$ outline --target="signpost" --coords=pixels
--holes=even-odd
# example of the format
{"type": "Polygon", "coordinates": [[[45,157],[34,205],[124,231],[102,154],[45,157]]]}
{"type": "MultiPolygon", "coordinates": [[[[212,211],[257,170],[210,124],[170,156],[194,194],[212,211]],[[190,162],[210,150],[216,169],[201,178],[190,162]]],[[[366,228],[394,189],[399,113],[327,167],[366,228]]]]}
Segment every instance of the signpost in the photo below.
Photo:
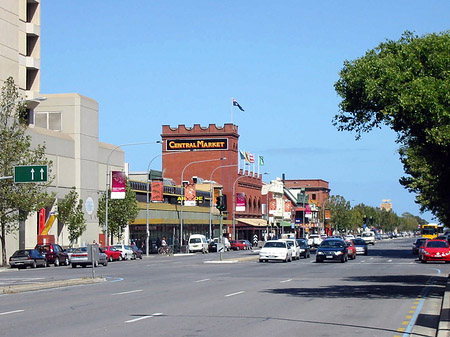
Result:
{"type": "Polygon", "coordinates": [[[43,165],[39,165],[35,166],[14,166],[14,183],[20,183],[41,182],[47,182],[47,166],[43,165]]]}

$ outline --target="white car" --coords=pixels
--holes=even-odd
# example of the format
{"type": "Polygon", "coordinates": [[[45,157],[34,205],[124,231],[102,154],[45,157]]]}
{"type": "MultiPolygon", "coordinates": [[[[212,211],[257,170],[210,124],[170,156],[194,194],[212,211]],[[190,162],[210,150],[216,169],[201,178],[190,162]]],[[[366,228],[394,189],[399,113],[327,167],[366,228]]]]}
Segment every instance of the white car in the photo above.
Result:
{"type": "Polygon", "coordinates": [[[116,249],[121,251],[121,259],[124,260],[130,260],[136,257],[131,247],[127,245],[123,244],[116,244],[114,245],[113,245],[116,249]]]}
{"type": "Polygon", "coordinates": [[[310,234],[308,239],[308,243],[310,247],[318,247],[321,243],[323,241],[321,237],[321,235],[317,234],[310,234]]]}
{"type": "Polygon", "coordinates": [[[276,240],[267,241],[261,249],[259,255],[259,262],[263,262],[271,260],[277,260],[281,261],[288,262],[292,261],[292,250],[286,241],[276,240]]]}
{"type": "MultiPolygon", "coordinates": [[[[227,237],[222,237],[222,242],[226,251],[230,251],[231,249],[231,244],[227,237]]],[[[215,238],[212,240],[216,243],[219,243],[219,238],[215,238]]]]}
{"type": "Polygon", "coordinates": [[[299,245],[296,240],[297,239],[280,239],[279,241],[286,241],[291,248],[292,252],[292,259],[297,260],[301,259],[300,258],[301,250],[299,245]]]}
{"type": "Polygon", "coordinates": [[[376,234],[372,231],[366,231],[362,233],[361,237],[367,244],[371,244],[374,245],[376,240],[375,235],[376,234]]]}

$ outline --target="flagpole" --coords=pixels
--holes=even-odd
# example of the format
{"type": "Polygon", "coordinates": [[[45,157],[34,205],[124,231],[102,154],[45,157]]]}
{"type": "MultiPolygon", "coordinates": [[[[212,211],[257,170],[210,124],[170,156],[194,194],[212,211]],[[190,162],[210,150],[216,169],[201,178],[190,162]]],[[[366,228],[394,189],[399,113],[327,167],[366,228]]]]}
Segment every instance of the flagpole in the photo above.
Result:
{"type": "Polygon", "coordinates": [[[231,106],[230,111],[231,119],[231,123],[233,126],[233,97],[231,97],[231,106]]]}
{"type": "Polygon", "coordinates": [[[258,164],[257,169],[257,177],[259,177],[260,171],[260,164],[259,155],[257,155],[258,164]]]}

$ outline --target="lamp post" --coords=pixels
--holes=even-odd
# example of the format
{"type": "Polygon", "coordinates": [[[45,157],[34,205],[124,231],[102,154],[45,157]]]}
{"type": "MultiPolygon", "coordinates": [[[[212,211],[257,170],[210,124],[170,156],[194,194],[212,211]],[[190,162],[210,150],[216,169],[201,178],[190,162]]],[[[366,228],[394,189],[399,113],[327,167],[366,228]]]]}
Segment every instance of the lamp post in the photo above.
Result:
{"type": "Polygon", "coordinates": [[[209,239],[212,239],[212,213],[213,197],[212,178],[216,170],[223,168],[232,167],[237,167],[237,164],[233,164],[235,165],[224,165],[216,167],[212,172],[209,179],[210,183],[210,203],[209,222],[209,239]]]}
{"type": "Polygon", "coordinates": [[[146,256],[149,256],[149,243],[150,245],[149,238],[149,202],[150,182],[150,169],[151,165],[156,158],[161,157],[168,155],[177,154],[181,153],[186,151],[175,151],[177,152],[173,152],[160,154],[152,158],[148,165],[147,171],[146,202],[146,256]]]}
{"type": "Polygon", "coordinates": [[[110,158],[114,151],[123,146],[145,145],[154,144],[158,144],[163,143],[160,141],[157,141],[153,142],[130,143],[122,144],[118,145],[112,149],[107,158],[106,179],[105,200],[105,242],[107,247],[108,245],[108,214],[109,194],[109,182],[110,178],[109,169],[110,158]]]}
{"type": "Polygon", "coordinates": [[[220,158],[213,159],[194,161],[189,163],[183,168],[181,176],[181,197],[180,218],[180,250],[183,245],[183,214],[184,194],[184,182],[183,184],[184,177],[184,173],[187,167],[194,164],[203,163],[221,160],[225,160],[226,158],[227,157],[224,157],[220,158]]]}

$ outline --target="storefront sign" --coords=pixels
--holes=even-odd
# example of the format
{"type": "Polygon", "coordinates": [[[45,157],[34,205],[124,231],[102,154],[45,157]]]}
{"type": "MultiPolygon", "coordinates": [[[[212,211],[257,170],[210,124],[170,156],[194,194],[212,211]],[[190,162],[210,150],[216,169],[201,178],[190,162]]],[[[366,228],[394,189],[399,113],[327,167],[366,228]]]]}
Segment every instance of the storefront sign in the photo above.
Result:
{"type": "Polygon", "coordinates": [[[193,150],[228,150],[228,138],[223,138],[219,139],[215,138],[213,139],[177,139],[171,140],[167,142],[167,151],[193,150]]]}

